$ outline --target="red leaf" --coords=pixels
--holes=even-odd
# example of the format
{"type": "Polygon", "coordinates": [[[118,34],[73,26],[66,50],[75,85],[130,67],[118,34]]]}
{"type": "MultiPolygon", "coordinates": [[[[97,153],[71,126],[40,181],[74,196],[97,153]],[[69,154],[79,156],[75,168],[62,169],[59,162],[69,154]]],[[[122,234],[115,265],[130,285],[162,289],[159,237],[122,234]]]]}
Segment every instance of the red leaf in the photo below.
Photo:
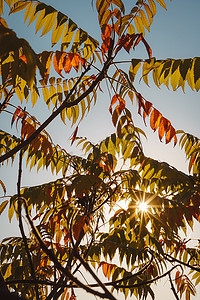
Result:
{"type": "Polygon", "coordinates": [[[146,41],[142,35],[142,40],[146,48],[147,52],[149,56],[149,59],[151,59],[152,55],[152,51],[149,45],[146,41]]]}
{"type": "Polygon", "coordinates": [[[169,129],[171,125],[169,120],[163,117],[161,117],[159,125],[159,135],[160,141],[161,141],[164,135],[169,129]]]}
{"type": "Polygon", "coordinates": [[[125,107],[125,100],[119,96],[118,97],[120,108],[122,111],[125,107]]]}
{"type": "Polygon", "coordinates": [[[151,59],[152,55],[152,51],[149,45],[144,38],[142,34],[139,34],[135,36],[139,36],[138,37],[133,47],[133,49],[138,45],[141,40],[145,46],[146,49],[149,56],[149,59],[151,59]]]}
{"type": "Polygon", "coordinates": [[[77,135],[78,130],[78,126],[77,126],[73,134],[72,138],[71,145],[73,144],[77,135]]]}
{"type": "Polygon", "coordinates": [[[16,118],[17,118],[16,127],[17,128],[18,121],[21,119],[21,120],[24,119],[25,119],[25,114],[21,107],[19,105],[15,112],[12,119],[11,124],[11,128],[13,124],[16,118]]]}
{"type": "Polygon", "coordinates": [[[150,113],[152,108],[152,103],[148,101],[146,101],[144,107],[143,115],[143,119],[146,125],[145,119],[147,115],[148,117],[150,113]]]}
{"type": "Polygon", "coordinates": [[[136,40],[134,45],[133,48],[134,49],[139,43],[142,39],[142,35],[140,34],[135,35],[137,36],[137,40],[136,40]]]}
{"type": "Polygon", "coordinates": [[[151,114],[150,119],[150,125],[153,130],[156,131],[156,130],[159,126],[160,120],[162,116],[160,112],[156,109],[154,108],[151,114]]]}
{"type": "Polygon", "coordinates": [[[139,93],[136,94],[138,100],[139,108],[138,107],[138,112],[141,116],[141,109],[142,107],[145,111],[145,107],[143,98],[141,94],[139,93]]]}
{"type": "Polygon", "coordinates": [[[15,111],[12,118],[11,123],[11,128],[15,120],[21,111],[22,110],[20,106],[18,106],[18,107],[15,111]]]}
{"type": "Polygon", "coordinates": [[[123,46],[125,50],[129,53],[130,50],[133,45],[133,44],[135,40],[138,35],[136,34],[131,34],[133,35],[128,34],[125,36],[126,35],[122,35],[122,36],[119,40],[117,44],[118,46],[115,51],[115,55],[116,54],[120,51],[123,46]]]}
{"type": "Polygon", "coordinates": [[[35,131],[36,130],[31,124],[23,122],[22,129],[21,128],[21,133],[22,139],[25,139],[27,135],[27,138],[32,135],[35,131]]]}

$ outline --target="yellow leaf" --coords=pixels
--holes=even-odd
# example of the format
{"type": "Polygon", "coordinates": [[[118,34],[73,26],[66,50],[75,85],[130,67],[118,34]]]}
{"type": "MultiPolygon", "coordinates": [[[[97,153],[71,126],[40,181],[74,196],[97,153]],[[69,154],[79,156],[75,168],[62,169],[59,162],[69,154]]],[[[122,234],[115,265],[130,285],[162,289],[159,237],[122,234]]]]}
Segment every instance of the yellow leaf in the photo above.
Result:
{"type": "Polygon", "coordinates": [[[47,107],[50,108],[50,99],[51,99],[49,91],[47,87],[42,87],[42,90],[45,103],[49,106],[47,107]]]}
{"type": "Polygon", "coordinates": [[[198,79],[195,84],[195,88],[197,92],[200,90],[200,79],[198,79]]]}
{"type": "Polygon", "coordinates": [[[156,14],[156,5],[154,1],[152,0],[148,0],[150,6],[153,16],[156,14]]]}
{"type": "Polygon", "coordinates": [[[153,20],[153,15],[151,10],[147,4],[144,4],[144,7],[149,20],[150,26],[152,24],[153,20]]]}
{"type": "Polygon", "coordinates": [[[174,91],[176,90],[180,81],[180,73],[178,69],[171,75],[171,85],[174,91]]]}
{"type": "Polygon", "coordinates": [[[80,103],[81,107],[82,114],[81,119],[82,120],[85,114],[86,109],[85,102],[83,99],[80,103]]]}
{"type": "Polygon", "coordinates": [[[134,17],[135,23],[135,25],[138,32],[143,34],[144,37],[145,33],[143,25],[141,18],[137,15],[134,17]]]}
{"type": "Polygon", "coordinates": [[[0,180],[0,184],[4,192],[4,196],[6,193],[6,188],[3,182],[1,181],[3,180],[0,180]]]}
{"type": "Polygon", "coordinates": [[[7,200],[3,201],[0,205],[0,216],[6,207],[9,201],[7,200]]]}
{"type": "Polygon", "coordinates": [[[34,5],[32,1],[28,3],[25,13],[24,18],[24,24],[30,16],[31,12],[32,12],[33,8],[34,5]]]}
{"type": "Polygon", "coordinates": [[[120,8],[121,12],[124,13],[125,13],[125,11],[123,3],[121,0],[112,0],[111,2],[120,8]]]}
{"type": "Polygon", "coordinates": [[[167,10],[165,2],[162,0],[155,0],[166,10],[167,10]]]}
{"type": "Polygon", "coordinates": [[[195,86],[194,79],[194,75],[193,70],[188,70],[186,77],[186,79],[188,83],[192,90],[194,90],[195,86]]]}
{"type": "Polygon", "coordinates": [[[133,82],[136,75],[141,65],[141,60],[139,59],[133,59],[132,62],[131,66],[129,70],[129,75],[132,82],[133,82]]]}
{"type": "Polygon", "coordinates": [[[36,103],[39,95],[38,94],[36,90],[34,89],[31,95],[31,101],[33,106],[33,108],[36,103]]]}
{"type": "Polygon", "coordinates": [[[44,19],[45,13],[45,9],[41,10],[43,11],[40,11],[36,24],[36,29],[35,33],[36,33],[41,29],[45,22],[45,17],[44,19]]]}
{"type": "Polygon", "coordinates": [[[9,208],[8,210],[8,214],[9,222],[11,222],[11,220],[15,211],[15,208],[13,203],[12,203],[9,208]]]}
{"type": "Polygon", "coordinates": [[[135,26],[134,28],[133,24],[129,24],[128,27],[128,34],[131,34],[129,35],[134,34],[135,34],[135,26]]]}
{"type": "Polygon", "coordinates": [[[13,13],[19,12],[20,11],[26,8],[27,6],[30,2],[31,1],[25,1],[27,2],[23,1],[19,1],[15,3],[14,4],[11,9],[9,13],[9,15],[13,13]]]}
{"type": "Polygon", "coordinates": [[[150,25],[145,13],[144,12],[143,10],[140,10],[139,13],[143,24],[146,28],[149,32],[150,30],[150,25]]]}
{"type": "Polygon", "coordinates": [[[98,42],[89,36],[88,36],[87,40],[85,42],[83,53],[83,57],[87,60],[89,59],[92,54],[93,54],[95,50],[98,46],[98,42]]]}
{"type": "Polygon", "coordinates": [[[72,126],[75,124],[79,116],[79,106],[77,105],[73,107],[72,108],[72,126]]]}
{"type": "Polygon", "coordinates": [[[10,278],[11,273],[12,275],[11,264],[9,264],[6,270],[4,277],[5,281],[9,276],[10,278]]]}
{"type": "Polygon", "coordinates": [[[48,14],[49,15],[45,16],[44,21],[44,25],[41,36],[42,36],[48,33],[52,28],[55,22],[56,16],[57,16],[57,12],[52,12],[54,13],[48,14]]]}
{"type": "Polygon", "coordinates": [[[62,36],[64,31],[65,26],[68,19],[67,16],[63,15],[60,13],[58,13],[57,16],[57,18],[53,28],[52,36],[51,40],[52,44],[52,46],[56,44],[62,36]]]}
{"type": "Polygon", "coordinates": [[[104,13],[109,7],[110,5],[108,1],[102,0],[97,0],[96,2],[96,6],[97,10],[100,15],[104,13]]]}
{"type": "Polygon", "coordinates": [[[66,108],[62,110],[60,114],[61,119],[65,125],[66,123],[65,122],[66,108]]]}
{"type": "Polygon", "coordinates": [[[4,7],[4,0],[0,0],[0,15],[4,13],[3,11],[4,7]]]}
{"type": "Polygon", "coordinates": [[[50,87],[50,94],[51,100],[54,105],[55,106],[57,102],[57,92],[56,88],[52,85],[50,87]]]}
{"type": "Polygon", "coordinates": [[[62,86],[59,84],[58,83],[58,79],[57,81],[57,93],[58,99],[60,103],[62,102],[63,94],[62,86]]]}
{"type": "Polygon", "coordinates": [[[71,120],[72,114],[72,108],[70,107],[71,108],[67,108],[66,113],[67,118],[70,120],[71,120]]]}
{"type": "Polygon", "coordinates": [[[37,5],[35,5],[31,12],[29,19],[28,27],[32,22],[34,22],[37,17],[39,12],[38,11],[36,12],[37,5]]]}
{"type": "Polygon", "coordinates": [[[18,87],[20,86],[16,86],[15,89],[15,91],[21,103],[23,103],[24,94],[22,90],[20,90],[22,89],[18,87]]]}

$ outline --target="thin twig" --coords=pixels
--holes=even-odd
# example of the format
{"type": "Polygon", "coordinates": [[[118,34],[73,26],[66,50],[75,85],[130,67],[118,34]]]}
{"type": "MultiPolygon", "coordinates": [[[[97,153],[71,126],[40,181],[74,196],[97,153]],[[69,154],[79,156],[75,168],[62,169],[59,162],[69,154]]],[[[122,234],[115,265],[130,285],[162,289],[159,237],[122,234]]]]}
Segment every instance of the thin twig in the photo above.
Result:
{"type": "Polygon", "coordinates": [[[71,102],[68,101],[72,95],[76,88],[76,87],[81,80],[84,75],[90,70],[90,64],[88,67],[81,75],[74,86],[61,105],[58,109],[53,112],[37,130],[24,141],[19,144],[11,150],[0,157],[0,163],[9,158],[32,142],[39,134],[41,132],[60,114],[63,109],[72,107],[80,103],[80,101],[86,97],[91,93],[98,83],[104,79],[107,73],[109,67],[112,61],[111,56],[108,56],[108,60],[106,61],[102,70],[95,80],[93,82],[86,92],[85,92],[81,95],[75,100],[71,102]]]}
{"type": "Polygon", "coordinates": [[[81,263],[90,274],[95,280],[102,289],[104,290],[105,294],[105,298],[111,299],[112,300],[116,300],[116,299],[110,292],[90,267],[88,263],[84,260],[80,254],[79,255],[78,249],[75,243],[74,242],[71,229],[73,224],[73,215],[72,218],[71,225],[69,229],[70,234],[70,238],[72,243],[73,248],[75,252],[76,257],[78,258],[81,263]]]}
{"type": "MultiPolygon", "coordinates": [[[[28,245],[26,236],[24,230],[23,226],[21,210],[22,210],[21,203],[20,199],[19,201],[18,202],[18,208],[19,226],[20,230],[23,240],[27,257],[29,262],[30,268],[30,272],[33,279],[36,282],[36,277],[34,268],[28,245]]],[[[18,175],[17,190],[18,200],[21,196],[21,186],[22,168],[22,150],[20,150],[19,157],[19,164],[18,175]]],[[[39,294],[37,282],[35,285],[36,299],[39,300],[39,294]]]]}
{"type": "Polygon", "coordinates": [[[105,298],[105,294],[92,289],[86,285],[84,284],[71,274],[70,270],[68,268],[64,268],[58,260],[54,254],[50,249],[48,249],[44,242],[42,240],[38,231],[34,225],[29,215],[27,206],[26,201],[23,197],[20,198],[24,204],[26,215],[26,217],[31,227],[32,231],[39,243],[42,250],[46,253],[49,258],[55,265],[57,269],[61,272],[70,280],[78,286],[87,292],[92,294],[95,295],[99,296],[99,297],[104,299],[105,298]]]}
{"type": "Polygon", "coordinates": [[[174,287],[171,276],[171,273],[168,274],[171,287],[171,288],[176,299],[176,300],[180,300],[174,287]]]}

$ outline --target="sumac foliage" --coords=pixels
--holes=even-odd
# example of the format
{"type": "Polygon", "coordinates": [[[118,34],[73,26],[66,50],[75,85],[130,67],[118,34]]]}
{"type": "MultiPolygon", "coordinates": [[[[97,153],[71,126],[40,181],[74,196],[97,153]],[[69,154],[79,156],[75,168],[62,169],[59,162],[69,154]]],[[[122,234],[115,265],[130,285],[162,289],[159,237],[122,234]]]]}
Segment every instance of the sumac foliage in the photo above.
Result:
{"type": "MultiPolygon", "coordinates": [[[[118,299],[118,293],[138,299],[155,299],[154,286],[162,277],[169,276],[172,293],[170,297],[190,299],[196,292],[195,286],[200,282],[200,251],[199,240],[195,246],[187,236],[187,229],[200,221],[200,139],[175,127],[167,116],[154,105],[154,99],[147,99],[135,86],[139,70],[144,82],[148,85],[151,74],[156,87],[164,85],[175,91],[180,87],[185,91],[185,84],[198,93],[200,86],[200,57],[181,59],[157,59],[152,56],[152,48],[144,32],[149,31],[159,6],[166,9],[165,0],[138,0],[128,11],[124,0],[93,0],[92,4],[100,29],[99,40],[80,27],[69,16],[47,4],[36,0],[1,0],[0,5],[0,74],[1,78],[0,93],[0,115],[10,114],[10,133],[0,129],[0,163],[13,162],[18,166],[16,182],[17,193],[11,196],[3,178],[0,179],[0,188],[3,194],[0,205],[0,215],[7,209],[9,222],[16,216],[21,236],[3,238],[0,245],[0,298],[48,300],[53,299],[69,300],[78,299],[76,290],[80,289],[102,299],[118,299]],[[167,163],[146,156],[141,137],[146,137],[145,131],[135,125],[135,114],[141,117],[145,125],[158,135],[158,140],[166,144],[170,143],[184,150],[189,163],[189,175],[182,172],[167,163]],[[91,108],[99,101],[98,97],[103,91],[113,126],[113,133],[97,142],[92,142],[86,137],[78,137],[82,120],[92,113],[91,108]],[[9,18],[3,14],[8,10],[10,15],[24,12],[24,20],[43,36],[51,33],[51,44],[54,48],[36,52],[25,39],[17,36],[17,32],[9,27],[9,18]],[[79,148],[80,155],[68,151],[54,142],[46,127],[56,119],[56,132],[60,131],[58,116],[68,129],[70,124],[72,128],[69,144],[79,148]],[[26,187],[21,184],[24,168],[35,168],[39,172],[45,169],[55,175],[54,180],[26,187]],[[34,115],[35,107],[47,107],[47,118],[42,122],[34,115]],[[147,57],[136,58],[133,53],[137,47],[143,47],[147,57]],[[129,59],[124,62],[121,58],[124,54],[129,59]],[[121,63],[126,63],[127,67],[123,69],[121,63]],[[26,220],[28,230],[23,228],[26,220]]],[[[62,132],[64,139],[67,130],[62,132]]]]}

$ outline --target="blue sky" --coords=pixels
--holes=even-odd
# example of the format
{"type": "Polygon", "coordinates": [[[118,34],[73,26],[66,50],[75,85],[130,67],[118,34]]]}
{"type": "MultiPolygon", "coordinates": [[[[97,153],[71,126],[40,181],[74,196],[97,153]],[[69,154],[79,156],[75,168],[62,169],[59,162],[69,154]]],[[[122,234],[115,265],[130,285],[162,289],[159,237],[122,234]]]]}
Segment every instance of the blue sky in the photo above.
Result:
{"type": "MultiPolygon", "coordinates": [[[[146,34],[146,39],[152,48],[153,54],[157,59],[176,58],[186,58],[200,56],[200,39],[199,35],[200,21],[199,15],[200,9],[200,0],[194,0],[189,1],[183,0],[176,0],[170,1],[166,0],[167,12],[162,8],[158,6],[158,12],[151,27],[151,32],[146,34]]],[[[164,116],[170,120],[173,126],[177,129],[182,129],[199,137],[200,120],[199,116],[200,102],[199,94],[186,87],[185,94],[180,90],[173,92],[165,87],[157,88],[152,82],[150,88],[144,84],[137,82],[136,84],[137,90],[159,110],[164,116]]],[[[93,141],[97,142],[104,138],[109,134],[114,131],[108,110],[110,103],[109,96],[105,92],[100,95],[98,103],[89,114],[87,118],[83,121],[79,129],[79,135],[86,136],[93,141]]],[[[187,164],[185,158],[184,152],[180,150],[178,145],[174,148],[172,144],[166,145],[160,142],[157,133],[153,133],[149,126],[145,127],[141,119],[136,112],[135,119],[137,125],[147,132],[148,140],[144,142],[144,150],[146,155],[169,163],[182,171],[187,172],[187,164]]],[[[53,1],[43,1],[50,4],[61,11],[66,14],[81,27],[94,37],[99,37],[99,32],[96,14],[91,5],[91,0],[61,0],[53,1]]],[[[23,13],[17,13],[9,17],[5,17],[10,28],[14,29],[18,36],[27,39],[36,52],[40,52],[46,49],[51,50],[50,35],[40,38],[40,34],[34,35],[35,29],[34,25],[27,26],[23,24],[23,13]]],[[[52,134],[55,143],[58,143],[72,152],[75,149],[69,147],[69,138],[73,130],[69,124],[66,126],[62,125],[62,130],[58,132],[56,124],[56,120],[46,129],[52,134]]],[[[1,179],[6,184],[8,195],[16,191],[16,186],[17,162],[15,162],[13,167],[3,167],[1,170],[1,179]]],[[[53,178],[48,172],[37,172],[33,169],[30,174],[25,170],[23,180],[23,186],[37,184],[48,181],[53,178]]],[[[15,224],[7,225],[6,220],[7,217],[5,213],[0,217],[0,237],[10,234],[18,233],[15,224]]],[[[40,116],[38,118],[41,122],[46,118],[49,112],[43,104],[41,99],[34,108],[35,113],[40,116]],[[40,108],[40,103],[42,106],[42,111],[40,108]]],[[[10,116],[2,114],[0,121],[1,128],[10,132],[10,116]]],[[[137,57],[144,58],[148,58],[143,46],[139,45],[136,51],[131,53],[131,58],[137,57]]],[[[173,298],[172,294],[168,295],[168,290],[164,293],[159,284],[157,299],[169,300],[173,298]]],[[[130,8],[134,5],[135,1],[131,0],[125,0],[124,3],[130,8]]],[[[136,102],[133,107],[133,111],[137,111],[136,102]]],[[[197,228],[196,232],[191,236],[198,237],[197,228]]],[[[16,98],[15,105],[21,105],[16,98]]]]}

